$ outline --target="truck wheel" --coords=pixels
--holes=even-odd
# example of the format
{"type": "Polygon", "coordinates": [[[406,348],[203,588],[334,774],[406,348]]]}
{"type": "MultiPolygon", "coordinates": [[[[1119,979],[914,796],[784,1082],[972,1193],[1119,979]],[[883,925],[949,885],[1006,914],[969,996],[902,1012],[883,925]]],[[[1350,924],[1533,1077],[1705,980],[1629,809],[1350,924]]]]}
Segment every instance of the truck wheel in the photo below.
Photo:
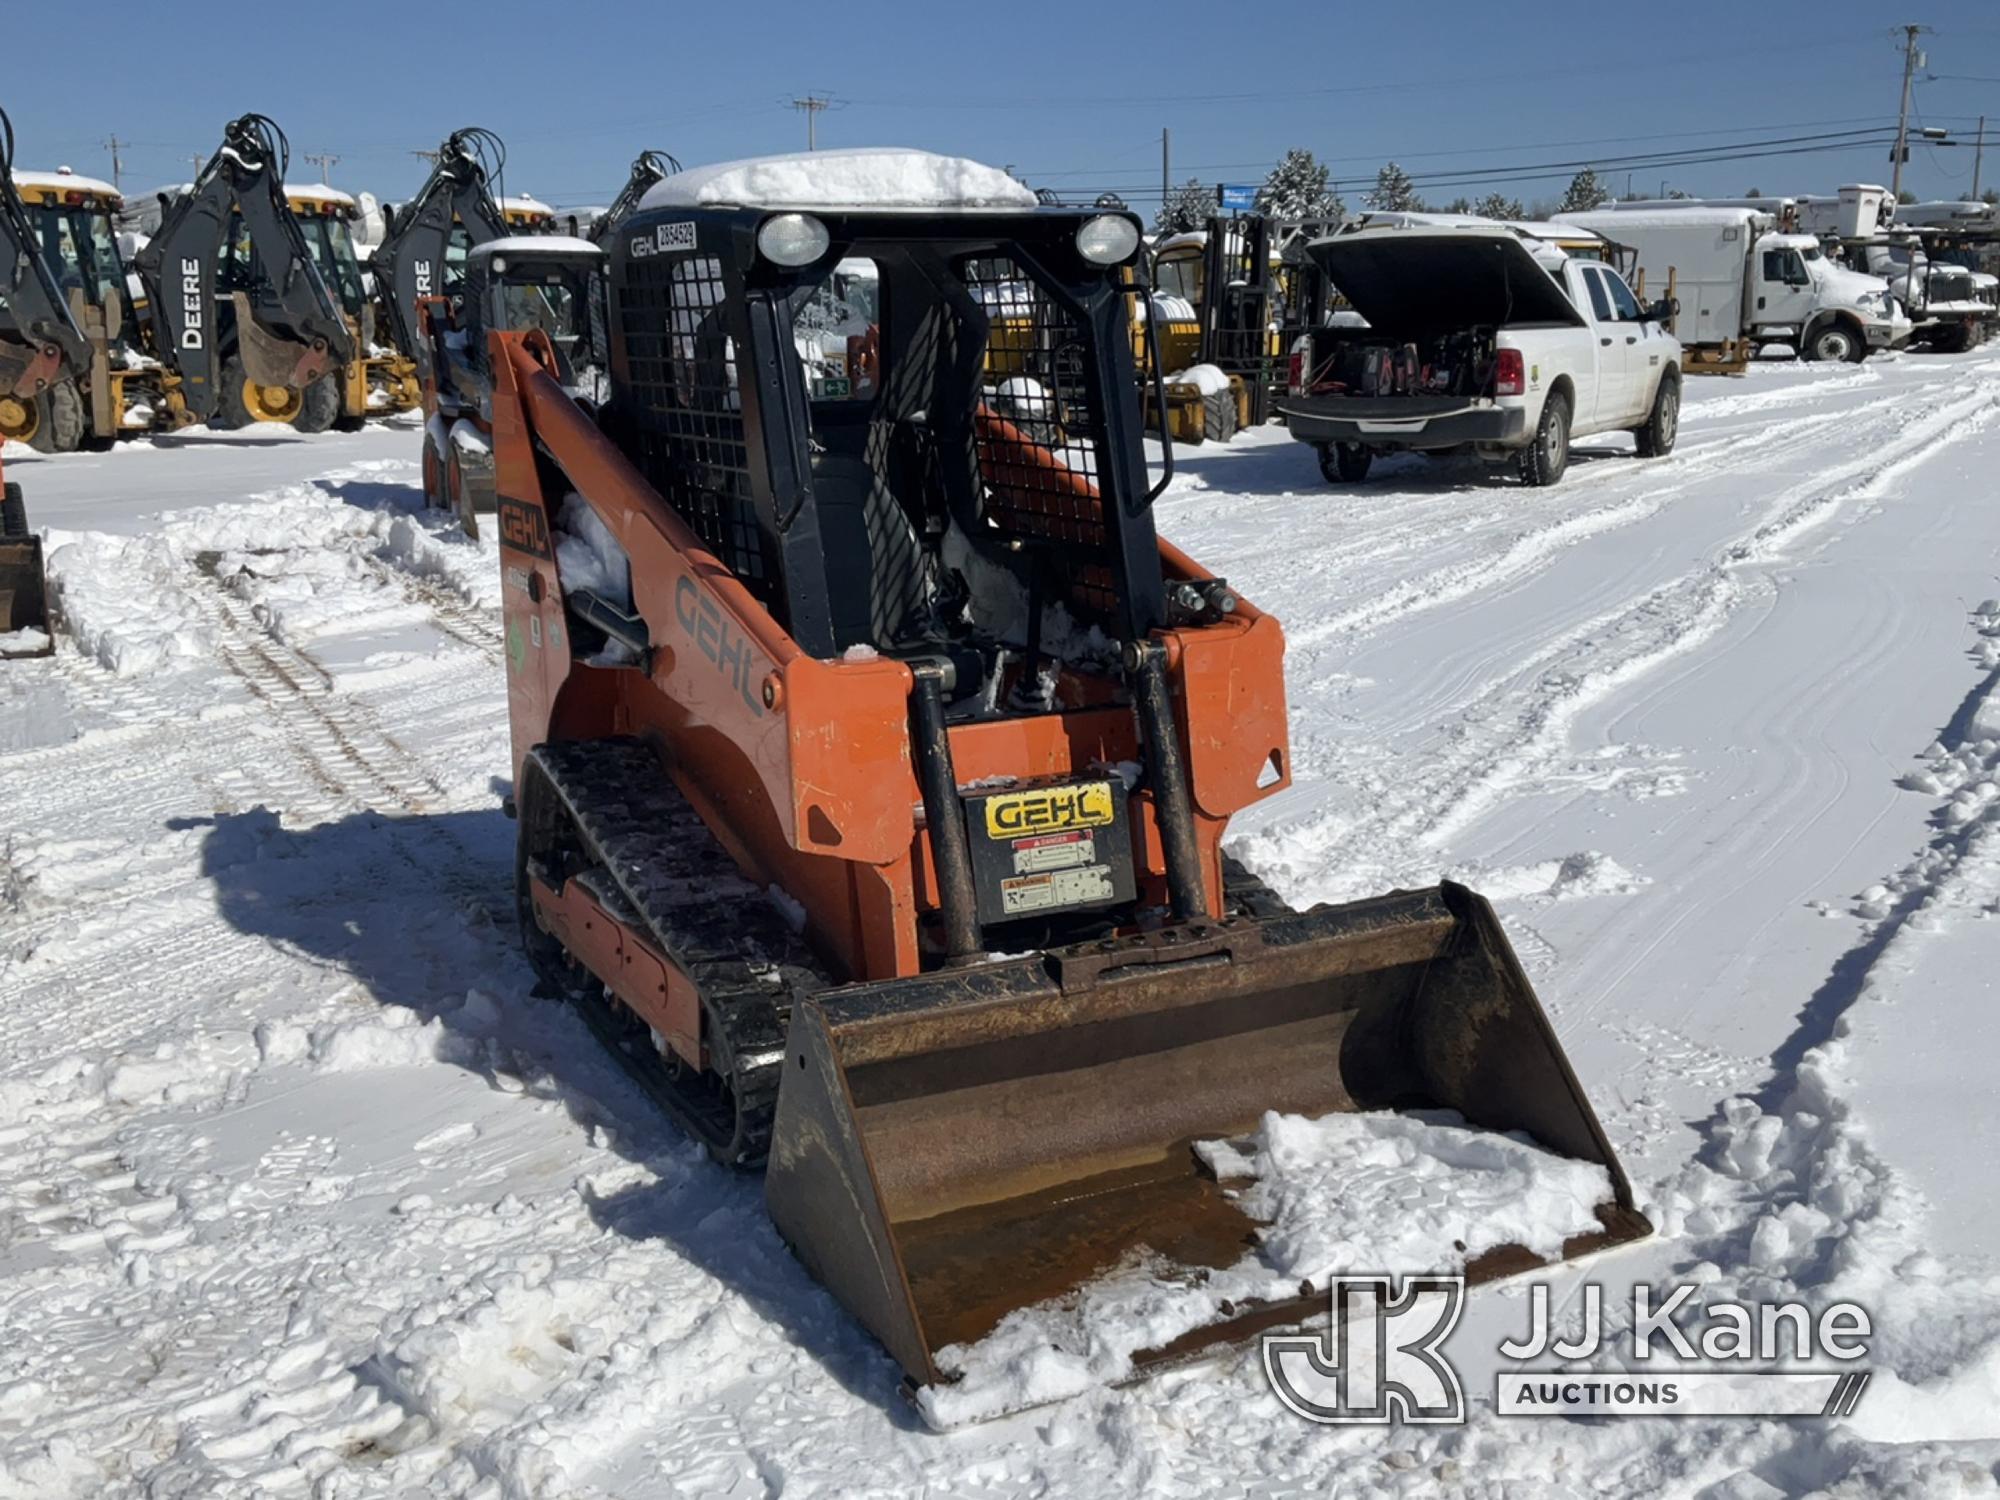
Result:
{"type": "Polygon", "coordinates": [[[36,411],[34,430],[28,439],[29,446],[39,453],[56,453],[76,451],[86,427],[84,406],[79,391],[73,382],[63,379],[35,397],[36,411]]]}
{"type": "Polygon", "coordinates": [[[1357,443],[1326,443],[1318,446],[1319,465],[1323,476],[1328,483],[1358,483],[1366,478],[1372,463],[1373,451],[1365,445],[1357,443]]]}
{"type": "Polygon", "coordinates": [[[1531,486],[1546,487],[1559,481],[1568,466],[1571,418],[1571,400],[1563,391],[1555,391],[1547,397],[1533,442],[1523,450],[1520,459],[1520,471],[1523,482],[1531,486]]]}
{"type": "Polygon", "coordinates": [[[328,430],[340,414],[341,404],[340,382],[337,374],[329,373],[307,387],[301,395],[299,410],[292,423],[296,431],[313,435],[328,430]]]}
{"type": "Polygon", "coordinates": [[[1642,457],[1663,457],[1672,452],[1677,438],[1678,420],[1681,399],[1680,380],[1677,370],[1670,368],[1663,372],[1647,422],[1634,431],[1638,455],[1642,457]]]}
{"type": "Polygon", "coordinates": [[[250,379],[239,355],[232,354],[223,363],[219,380],[217,412],[210,422],[210,426],[226,430],[238,430],[259,423],[296,424],[305,408],[305,394],[291,387],[261,385],[250,379]]]}
{"type": "Polygon", "coordinates": [[[1836,320],[1825,323],[1809,335],[1801,351],[1802,357],[1808,360],[1835,362],[1857,362],[1866,356],[1866,344],[1849,326],[1836,320]]]}
{"type": "Polygon", "coordinates": [[[1203,439],[1227,443],[1238,431],[1238,409],[1233,388],[1221,392],[1204,394],[1202,399],[1203,439]]]}

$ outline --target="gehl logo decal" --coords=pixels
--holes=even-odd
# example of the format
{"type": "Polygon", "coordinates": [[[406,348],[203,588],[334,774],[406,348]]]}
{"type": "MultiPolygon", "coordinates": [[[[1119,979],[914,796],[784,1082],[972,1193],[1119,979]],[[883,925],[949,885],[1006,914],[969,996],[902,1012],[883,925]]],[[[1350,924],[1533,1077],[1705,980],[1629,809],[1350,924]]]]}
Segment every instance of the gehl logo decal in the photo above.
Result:
{"type": "Polygon", "coordinates": [[[502,545],[545,560],[551,557],[545,517],[541,509],[518,500],[502,496],[497,502],[497,517],[502,545]]]}
{"type": "Polygon", "coordinates": [[[759,697],[762,675],[755,664],[750,643],[722,612],[718,603],[699,589],[692,578],[683,575],[675,588],[675,618],[681,629],[690,637],[701,654],[719,669],[754,715],[761,717],[765,711],[759,697]]]}
{"type": "Polygon", "coordinates": [[[1109,783],[1090,783],[1029,791],[990,798],[985,805],[987,832],[990,839],[1005,840],[1042,832],[1110,825],[1114,818],[1113,803],[1109,783]]]}
{"type": "Polygon", "coordinates": [[[180,340],[180,347],[185,350],[200,350],[204,343],[203,319],[204,299],[202,295],[201,266],[197,258],[185,258],[180,262],[182,305],[186,322],[180,340]]]}

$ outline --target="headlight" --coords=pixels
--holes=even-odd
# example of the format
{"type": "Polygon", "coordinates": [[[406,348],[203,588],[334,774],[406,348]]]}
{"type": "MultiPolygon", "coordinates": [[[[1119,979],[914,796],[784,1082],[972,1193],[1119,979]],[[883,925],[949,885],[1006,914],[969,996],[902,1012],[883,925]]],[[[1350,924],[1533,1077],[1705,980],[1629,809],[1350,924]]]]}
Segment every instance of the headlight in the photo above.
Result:
{"type": "Polygon", "coordinates": [[[781,266],[796,267],[809,264],[823,256],[830,244],[829,232],[820,220],[810,215],[794,212],[775,215],[761,225],[757,234],[758,250],[768,259],[781,266]]]}
{"type": "Polygon", "coordinates": [[[1125,261],[1138,247],[1139,231],[1133,220],[1120,215],[1106,214],[1091,218],[1082,224],[1076,234],[1077,249],[1084,259],[1098,265],[1112,265],[1125,261]]]}

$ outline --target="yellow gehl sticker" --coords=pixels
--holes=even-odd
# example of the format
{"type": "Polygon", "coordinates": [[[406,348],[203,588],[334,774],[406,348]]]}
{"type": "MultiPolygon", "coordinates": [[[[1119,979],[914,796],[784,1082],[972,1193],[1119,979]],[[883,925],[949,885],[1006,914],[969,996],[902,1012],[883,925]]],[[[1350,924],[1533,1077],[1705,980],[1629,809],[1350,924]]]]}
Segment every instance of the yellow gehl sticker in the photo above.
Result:
{"type": "Polygon", "coordinates": [[[990,840],[1010,840],[1039,833],[1108,825],[1115,819],[1110,784],[1101,782],[1039,789],[990,797],[985,803],[986,828],[990,840]]]}

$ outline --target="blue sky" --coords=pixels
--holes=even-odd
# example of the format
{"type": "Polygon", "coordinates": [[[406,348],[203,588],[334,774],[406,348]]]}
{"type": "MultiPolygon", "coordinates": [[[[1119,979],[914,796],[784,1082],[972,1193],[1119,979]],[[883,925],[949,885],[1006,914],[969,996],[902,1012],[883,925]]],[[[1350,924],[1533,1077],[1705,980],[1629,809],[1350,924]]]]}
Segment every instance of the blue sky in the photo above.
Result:
{"type": "MultiPolygon", "coordinates": [[[[413,11],[401,30],[372,8],[305,6],[259,11],[254,26],[201,21],[183,38],[137,25],[108,53],[60,33],[75,11],[36,4],[8,21],[8,54],[55,63],[35,74],[12,62],[0,75],[0,102],[16,123],[18,164],[110,175],[107,135],[121,138],[128,190],[184,178],[233,115],[254,109],[274,116],[293,140],[295,178],[318,175],[303,155],[331,151],[335,185],[397,199],[415,189],[426,168],[414,154],[463,123],[489,126],[508,142],[507,186],[564,206],[608,200],[638,149],[664,148],[689,163],[803,147],[806,121],[786,101],[817,92],[836,101],[819,119],[821,145],[911,144],[1013,166],[1032,182],[1074,191],[1116,188],[1145,210],[1158,198],[1161,127],[1171,128],[1174,180],[1255,181],[1287,146],[1306,145],[1354,180],[1395,156],[1436,201],[1495,188],[1526,199],[1559,194],[1566,168],[1535,179],[1422,183],[1423,177],[1893,126],[1901,71],[1892,22],[1927,22],[1930,79],[1916,85],[1917,115],[1969,138],[1982,110],[2000,138],[2000,9],[1987,0],[1922,0],[1903,11],[1864,3],[1613,5],[1162,3],[1130,11],[1080,3],[982,6],[759,3],[627,6],[492,0],[481,6],[413,11]],[[323,79],[300,67],[316,51],[329,61],[323,79]]],[[[1734,162],[1632,168],[1632,189],[1657,193],[1662,182],[1699,194],[1828,191],[1842,182],[1889,179],[1888,149],[1871,144],[1734,162]]],[[[1920,197],[1959,196],[1971,185],[1972,150],[1918,146],[1904,180],[1920,197]]],[[[2000,150],[1982,184],[2000,186],[2000,150]]],[[[1625,168],[1605,173],[1623,191],[1625,168]]]]}

